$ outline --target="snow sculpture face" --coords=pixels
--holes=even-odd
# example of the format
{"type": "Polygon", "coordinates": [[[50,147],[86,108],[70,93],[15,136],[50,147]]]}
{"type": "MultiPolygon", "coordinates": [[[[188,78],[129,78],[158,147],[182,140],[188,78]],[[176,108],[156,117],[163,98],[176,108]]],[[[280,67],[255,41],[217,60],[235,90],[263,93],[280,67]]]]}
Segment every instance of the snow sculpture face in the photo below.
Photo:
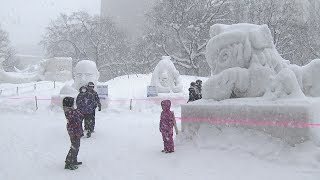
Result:
{"type": "Polygon", "coordinates": [[[212,26],[210,30],[210,34],[211,38],[207,45],[206,54],[206,59],[208,63],[212,70],[212,76],[219,73],[226,69],[234,67],[249,68],[253,55],[257,55],[258,61],[260,63],[264,66],[268,66],[274,69],[277,65],[283,63],[272,60],[271,54],[274,54],[274,47],[272,37],[270,31],[266,25],[258,26],[260,25],[245,24],[225,25],[217,24],[212,26]]]}
{"type": "Polygon", "coordinates": [[[320,75],[317,70],[320,66],[320,60],[314,60],[304,67],[295,66],[280,56],[273,43],[273,39],[269,29],[266,25],[242,24],[227,25],[219,24],[211,26],[210,33],[211,38],[208,42],[206,52],[206,59],[211,69],[212,76],[203,86],[203,99],[210,99],[221,100],[233,97],[260,97],[269,94],[273,94],[273,97],[279,98],[288,97],[294,97],[299,98],[305,95],[314,96],[320,96],[320,82],[314,79],[320,75]],[[272,81],[270,77],[274,77],[272,81]]]}
{"type": "Polygon", "coordinates": [[[163,74],[162,72],[159,78],[160,82],[160,84],[164,87],[169,87],[169,77],[167,72],[163,72],[163,74]]]}
{"type": "Polygon", "coordinates": [[[74,70],[74,86],[77,90],[78,89],[82,86],[84,86],[88,84],[90,82],[97,84],[99,77],[99,73],[97,68],[95,62],[87,60],[83,60],[79,62],[78,62],[74,70]]]}
{"type": "Polygon", "coordinates": [[[156,86],[159,93],[168,93],[172,92],[177,93],[181,92],[183,87],[181,82],[179,73],[176,69],[172,61],[171,60],[170,56],[163,56],[162,59],[155,68],[154,72],[153,72],[150,86],[156,86]]]}

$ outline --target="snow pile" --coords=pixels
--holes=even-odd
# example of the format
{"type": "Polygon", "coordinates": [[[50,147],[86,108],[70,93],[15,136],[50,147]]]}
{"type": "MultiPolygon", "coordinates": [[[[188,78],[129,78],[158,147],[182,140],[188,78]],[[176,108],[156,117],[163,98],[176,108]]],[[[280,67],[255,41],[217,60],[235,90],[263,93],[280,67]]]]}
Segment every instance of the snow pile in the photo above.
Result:
{"type": "Polygon", "coordinates": [[[43,80],[44,81],[59,81],[64,82],[72,79],[72,59],[70,58],[57,57],[41,61],[40,64],[33,65],[29,65],[26,69],[21,70],[15,67],[15,72],[5,72],[3,69],[2,65],[3,59],[0,63],[0,82],[5,83],[15,83],[17,84],[30,82],[43,80]]]}
{"type": "Polygon", "coordinates": [[[60,57],[56,57],[44,61],[41,63],[41,67],[43,72],[44,78],[44,80],[49,81],[59,81],[64,82],[72,79],[72,58],[60,57]]]}
{"type": "Polygon", "coordinates": [[[37,72],[33,73],[22,73],[8,72],[4,71],[2,63],[3,63],[4,59],[2,57],[0,60],[0,83],[14,83],[16,84],[29,82],[38,81],[42,78],[41,77],[37,72]]]}
{"type": "Polygon", "coordinates": [[[178,71],[176,69],[172,61],[170,56],[163,56],[162,59],[157,65],[152,75],[151,86],[156,86],[159,93],[169,93],[171,92],[178,93],[182,91],[183,85],[181,81],[180,75],[178,71]]]}

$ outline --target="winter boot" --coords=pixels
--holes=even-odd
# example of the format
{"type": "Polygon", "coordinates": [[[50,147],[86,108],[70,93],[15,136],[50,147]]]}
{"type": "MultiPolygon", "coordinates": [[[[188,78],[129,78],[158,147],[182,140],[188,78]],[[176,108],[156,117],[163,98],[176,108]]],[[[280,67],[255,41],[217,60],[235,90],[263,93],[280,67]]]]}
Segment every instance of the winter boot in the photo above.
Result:
{"type": "Polygon", "coordinates": [[[76,165],[70,164],[65,164],[65,169],[74,170],[78,168],[76,165]]]}
{"type": "Polygon", "coordinates": [[[82,162],[77,162],[79,161],[75,162],[74,166],[75,165],[82,165],[82,162]]]}
{"type": "Polygon", "coordinates": [[[172,150],[170,151],[165,151],[165,153],[173,153],[175,151],[172,150]]]}
{"type": "Polygon", "coordinates": [[[90,138],[91,136],[91,132],[89,132],[91,131],[87,132],[87,138],[90,138]]]}

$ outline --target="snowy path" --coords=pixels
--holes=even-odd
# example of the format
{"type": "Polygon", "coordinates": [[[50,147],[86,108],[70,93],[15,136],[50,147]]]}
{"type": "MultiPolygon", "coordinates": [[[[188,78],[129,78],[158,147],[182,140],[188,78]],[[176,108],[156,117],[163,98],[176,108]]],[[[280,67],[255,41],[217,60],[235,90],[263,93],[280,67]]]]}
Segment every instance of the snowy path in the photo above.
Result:
{"type": "Polygon", "coordinates": [[[319,178],[320,174],[319,166],[315,167],[304,166],[286,165],[261,159],[250,154],[235,150],[231,151],[223,147],[209,148],[201,148],[190,145],[178,145],[174,154],[164,154],[160,152],[162,148],[161,136],[158,130],[158,122],[159,114],[148,112],[139,112],[108,110],[97,115],[96,133],[89,139],[83,137],[78,158],[85,163],[75,171],[67,171],[63,169],[65,156],[70,145],[65,127],[65,120],[62,113],[43,110],[35,113],[18,114],[12,113],[1,113],[0,140],[0,180],[10,179],[37,180],[50,179],[54,180],[75,179],[109,180],[128,179],[152,180],[181,179],[185,180],[198,179],[204,180],[208,179],[231,180],[235,179],[254,180],[286,179],[295,180],[314,180],[319,178]]]}

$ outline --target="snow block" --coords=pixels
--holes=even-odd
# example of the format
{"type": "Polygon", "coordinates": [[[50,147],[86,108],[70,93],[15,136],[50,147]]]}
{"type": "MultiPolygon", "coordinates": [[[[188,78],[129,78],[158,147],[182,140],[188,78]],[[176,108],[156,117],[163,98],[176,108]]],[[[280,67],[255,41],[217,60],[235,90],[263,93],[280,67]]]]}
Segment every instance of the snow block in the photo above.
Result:
{"type": "Polygon", "coordinates": [[[303,99],[295,101],[293,100],[282,100],[275,101],[239,99],[235,100],[229,99],[231,100],[219,101],[214,101],[202,100],[198,102],[185,104],[181,106],[182,129],[182,133],[186,138],[191,139],[196,136],[202,124],[212,125],[220,129],[228,127],[241,127],[261,131],[274,137],[279,138],[292,145],[300,143],[310,139],[311,135],[311,128],[315,128],[310,124],[315,122],[314,116],[315,112],[319,112],[319,109],[314,108],[316,104],[312,102],[303,99]]]}

